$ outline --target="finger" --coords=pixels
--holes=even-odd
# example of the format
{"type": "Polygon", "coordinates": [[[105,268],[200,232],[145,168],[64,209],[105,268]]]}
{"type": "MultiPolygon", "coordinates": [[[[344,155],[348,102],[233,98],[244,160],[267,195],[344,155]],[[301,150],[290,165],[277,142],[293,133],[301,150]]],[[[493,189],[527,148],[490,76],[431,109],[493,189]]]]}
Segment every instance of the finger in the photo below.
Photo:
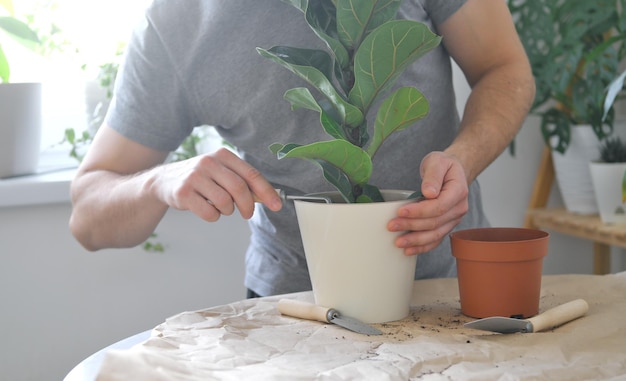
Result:
{"type": "Polygon", "coordinates": [[[256,201],[261,202],[274,211],[280,210],[282,206],[282,202],[275,189],[258,170],[229,151],[223,150],[215,154],[225,163],[226,167],[244,181],[245,185],[245,190],[242,184],[236,182],[230,183],[225,183],[220,180],[220,185],[229,191],[241,212],[253,212],[247,209],[251,202],[256,201]],[[256,200],[253,199],[256,195],[256,200]]]}
{"type": "Polygon", "coordinates": [[[275,211],[279,211],[282,207],[282,200],[279,196],[275,188],[268,183],[270,187],[263,186],[261,189],[254,191],[254,198],[255,202],[260,202],[267,206],[270,210],[275,211]]]}
{"type": "Polygon", "coordinates": [[[456,214],[464,214],[467,210],[467,205],[468,187],[461,181],[452,180],[445,182],[441,191],[436,199],[428,199],[415,203],[408,204],[398,208],[397,215],[402,218],[411,218],[411,219],[440,217],[450,213],[451,210],[456,214]]]}
{"type": "Polygon", "coordinates": [[[397,247],[404,249],[404,255],[413,255],[425,253],[436,248],[449,233],[461,220],[456,221],[451,221],[433,230],[409,232],[397,238],[395,243],[397,247]]]}
{"type": "Polygon", "coordinates": [[[197,193],[190,197],[188,201],[188,209],[202,219],[208,222],[214,222],[218,220],[221,216],[221,212],[216,208],[214,204],[201,195],[197,193]]]}
{"type": "Polygon", "coordinates": [[[466,199],[458,200],[451,208],[443,207],[439,199],[435,200],[430,200],[419,203],[424,204],[422,209],[408,209],[406,213],[407,217],[404,216],[392,219],[387,226],[388,230],[393,232],[412,231],[428,231],[437,229],[438,227],[446,224],[450,221],[455,221],[459,220],[467,213],[468,207],[468,203],[466,199]],[[427,202],[431,205],[426,205],[427,202]]]}
{"type": "Polygon", "coordinates": [[[235,209],[235,205],[233,200],[227,191],[222,190],[220,191],[211,192],[211,196],[204,196],[206,202],[212,206],[221,214],[228,216],[233,214],[235,209]]]}
{"type": "Polygon", "coordinates": [[[423,195],[428,199],[437,198],[439,195],[446,174],[449,168],[448,159],[440,152],[432,152],[425,156],[420,165],[420,172],[422,179],[421,190],[423,195]]]}
{"type": "Polygon", "coordinates": [[[411,203],[398,208],[397,214],[400,219],[407,220],[424,219],[439,218],[445,215],[455,208],[460,201],[451,194],[446,194],[442,193],[440,197],[436,199],[422,201],[419,203],[411,203]]]}
{"type": "Polygon", "coordinates": [[[215,207],[221,214],[230,215],[235,211],[235,204],[239,210],[241,215],[245,218],[250,218],[254,210],[253,194],[248,185],[241,175],[242,167],[241,163],[246,163],[228,150],[224,149],[215,153],[203,156],[199,159],[198,166],[198,178],[194,182],[199,193],[215,207]]]}
{"type": "MultiPolygon", "coordinates": [[[[203,200],[205,205],[196,198],[192,199],[197,208],[204,209],[207,203],[219,212],[219,214],[230,215],[234,214],[235,205],[232,197],[227,190],[220,186],[213,177],[222,178],[226,175],[221,174],[216,176],[215,173],[221,171],[222,166],[214,163],[207,164],[208,159],[204,159],[204,163],[201,162],[200,166],[211,170],[195,172],[190,178],[190,183],[194,185],[190,188],[194,190],[191,196],[196,195],[203,200]]],[[[227,170],[226,176],[230,175],[234,177],[234,174],[229,174],[227,170]]]]}

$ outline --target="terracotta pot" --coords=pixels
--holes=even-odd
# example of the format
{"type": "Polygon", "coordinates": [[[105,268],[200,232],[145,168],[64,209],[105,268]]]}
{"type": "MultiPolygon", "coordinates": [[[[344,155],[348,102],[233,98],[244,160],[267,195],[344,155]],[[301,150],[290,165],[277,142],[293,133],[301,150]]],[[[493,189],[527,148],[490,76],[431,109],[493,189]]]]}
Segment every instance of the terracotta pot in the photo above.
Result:
{"type": "Polygon", "coordinates": [[[539,306],[543,258],[547,255],[549,234],[540,230],[520,228],[478,228],[454,232],[450,235],[452,252],[457,261],[458,281],[462,313],[470,317],[481,318],[493,316],[518,317],[526,318],[538,314],[539,306]]]}
{"type": "Polygon", "coordinates": [[[314,294],[315,300],[318,305],[337,309],[342,314],[370,323],[379,323],[401,319],[409,315],[417,256],[404,256],[403,250],[393,245],[398,234],[388,231],[386,227],[400,206],[413,201],[405,199],[413,192],[407,191],[381,191],[387,202],[358,204],[341,203],[341,197],[338,192],[319,193],[314,195],[330,196],[334,203],[329,204],[295,200],[295,206],[314,294]]]}

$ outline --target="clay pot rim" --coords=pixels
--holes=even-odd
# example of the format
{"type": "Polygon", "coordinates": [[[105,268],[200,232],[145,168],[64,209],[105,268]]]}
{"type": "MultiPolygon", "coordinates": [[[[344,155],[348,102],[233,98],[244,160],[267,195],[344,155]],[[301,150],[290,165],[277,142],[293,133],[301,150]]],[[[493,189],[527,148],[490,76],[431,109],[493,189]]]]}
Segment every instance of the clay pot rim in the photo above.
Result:
{"type": "Polygon", "coordinates": [[[453,256],[458,260],[462,260],[484,262],[511,262],[532,261],[543,257],[547,254],[547,250],[537,250],[536,245],[548,245],[549,233],[541,230],[528,228],[486,227],[461,230],[454,232],[450,234],[451,245],[465,245],[466,250],[452,250],[453,256]],[[496,246],[503,246],[505,251],[508,246],[511,249],[506,256],[501,255],[502,251],[498,250],[489,250],[496,246]],[[494,235],[502,235],[504,232],[505,239],[498,240],[488,239],[494,235]],[[476,251],[469,251],[468,247],[475,246],[476,251]],[[527,246],[533,246],[536,247],[528,251],[527,246]],[[519,243],[526,244],[519,248],[519,243]]]}

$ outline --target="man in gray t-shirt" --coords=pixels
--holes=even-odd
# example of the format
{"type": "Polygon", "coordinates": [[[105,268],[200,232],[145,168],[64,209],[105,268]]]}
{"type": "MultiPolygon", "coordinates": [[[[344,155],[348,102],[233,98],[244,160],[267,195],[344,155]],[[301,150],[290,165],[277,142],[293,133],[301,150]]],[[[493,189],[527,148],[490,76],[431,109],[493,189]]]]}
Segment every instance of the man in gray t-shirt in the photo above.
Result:
{"type": "MultiPolygon", "coordinates": [[[[330,190],[317,167],[303,160],[277,160],[267,147],[274,142],[296,142],[304,144],[325,139],[316,114],[305,110],[292,111],[282,96],[287,89],[304,85],[302,80],[258,55],[255,48],[279,45],[325,48],[303,20],[302,12],[278,0],[154,0],[132,36],[116,85],[114,98],[106,119],[72,184],[73,212],[70,225],[75,237],[88,249],[137,245],[148,237],[169,207],[191,211],[209,222],[233,213],[235,206],[244,218],[250,219],[252,236],[246,259],[246,286],[257,294],[266,295],[307,290],[311,288],[292,202],[281,205],[273,188],[304,193],[330,190]],[[239,155],[223,150],[178,163],[161,164],[169,151],[175,149],[196,125],[215,125],[219,133],[237,148],[239,155]],[[263,202],[255,206],[253,194],[263,202]]],[[[456,271],[446,235],[454,229],[487,225],[475,177],[505,149],[521,125],[534,94],[534,83],[527,60],[504,2],[500,0],[410,0],[403,2],[398,17],[422,21],[443,37],[442,44],[412,65],[399,79],[396,86],[414,86],[424,93],[431,104],[429,115],[415,125],[392,136],[378,151],[372,181],[382,188],[421,190],[428,200],[401,208],[397,218],[388,223],[391,231],[410,231],[395,242],[409,255],[418,255],[416,278],[453,276],[456,271]],[[451,76],[450,55],[457,61],[473,89],[461,122],[457,114],[451,76]]]]}

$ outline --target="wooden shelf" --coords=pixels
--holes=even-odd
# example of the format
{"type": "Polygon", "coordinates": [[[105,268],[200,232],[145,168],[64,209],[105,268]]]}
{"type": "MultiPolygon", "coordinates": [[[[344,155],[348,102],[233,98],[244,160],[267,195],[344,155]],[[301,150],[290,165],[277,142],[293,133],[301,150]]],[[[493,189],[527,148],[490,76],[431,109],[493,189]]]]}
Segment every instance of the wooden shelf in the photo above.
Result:
{"type": "Polygon", "coordinates": [[[582,238],[609,245],[622,247],[626,248],[626,226],[622,225],[611,225],[603,224],[598,215],[582,215],[569,212],[562,208],[538,208],[528,210],[527,215],[535,226],[582,238]]]}
{"type": "Polygon", "coordinates": [[[603,224],[598,215],[582,215],[569,212],[563,208],[545,208],[555,176],[550,150],[545,147],[534,185],[526,215],[524,226],[530,228],[539,228],[553,230],[557,232],[593,241],[594,269],[594,274],[602,275],[610,273],[610,249],[612,245],[626,248],[626,226],[603,224]]]}

